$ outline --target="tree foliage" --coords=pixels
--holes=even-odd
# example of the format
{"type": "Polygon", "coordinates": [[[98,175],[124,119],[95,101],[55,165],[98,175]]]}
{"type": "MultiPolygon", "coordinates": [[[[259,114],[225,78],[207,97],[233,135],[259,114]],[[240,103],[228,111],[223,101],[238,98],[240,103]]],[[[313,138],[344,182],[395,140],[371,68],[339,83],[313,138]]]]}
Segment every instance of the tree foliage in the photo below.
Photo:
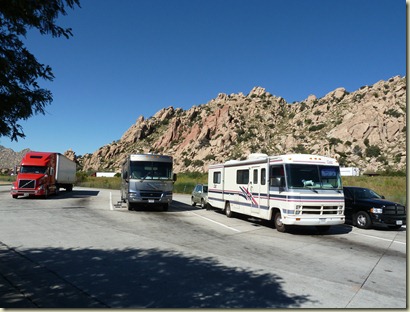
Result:
{"type": "Polygon", "coordinates": [[[22,40],[26,36],[28,29],[37,29],[42,35],[50,34],[54,37],[63,37],[70,38],[72,34],[71,28],[63,28],[55,24],[59,14],[66,15],[66,8],[73,9],[76,5],[80,7],[79,0],[0,0],[0,136],[6,136],[16,141],[25,136],[18,121],[27,119],[35,114],[45,114],[45,107],[52,102],[52,93],[48,90],[41,88],[38,83],[39,79],[52,81],[54,77],[50,66],[39,63],[35,57],[26,48],[22,40]]]}

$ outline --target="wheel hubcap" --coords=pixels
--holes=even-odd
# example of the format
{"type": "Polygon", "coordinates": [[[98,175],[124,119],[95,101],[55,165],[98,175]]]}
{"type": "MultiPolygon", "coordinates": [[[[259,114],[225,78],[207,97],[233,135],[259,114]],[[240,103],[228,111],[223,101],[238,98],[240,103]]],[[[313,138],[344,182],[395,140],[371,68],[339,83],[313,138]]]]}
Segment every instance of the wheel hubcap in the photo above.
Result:
{"type": "Polygon", "coordinates": [[[362,226],[365,225],[366,222],[364,217],[361,215],[359,217],[358,215],[357,222],[358,224],[362,226]]]}

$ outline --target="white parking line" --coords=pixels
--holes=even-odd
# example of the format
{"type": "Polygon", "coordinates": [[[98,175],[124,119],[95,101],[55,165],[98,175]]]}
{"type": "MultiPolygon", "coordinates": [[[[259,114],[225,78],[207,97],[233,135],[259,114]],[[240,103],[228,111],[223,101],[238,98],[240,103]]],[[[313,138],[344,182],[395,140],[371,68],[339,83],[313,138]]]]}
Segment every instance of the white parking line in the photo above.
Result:
{"type": "Polygon", "coordinates": [[[202,216],[196,213],[192,212],[191,213],[196,215],[197,216],[213,223],[217,224],[221,226],[229,229],[236,232],[241,232],[240,230],[233,228],[221,223],[208,218],[202,216]]]}
{"type": "Polygon", "coordinates": [[[377,239],[381,240],[395,243],[400,244],[406,245],[406,242],[404,242],[392,241],[391,239],[387,239],[374,236],[370,235],[363,234],[359,233],[352,233],[354,234],[364,236],[371,238],[377,239]]]}
{"type": "Polygon", "coordinates": [[[110,203],[109,201],[110,210],[115,210],[113,209],[112,200],[112,192],[110,192],[110,203]]]}

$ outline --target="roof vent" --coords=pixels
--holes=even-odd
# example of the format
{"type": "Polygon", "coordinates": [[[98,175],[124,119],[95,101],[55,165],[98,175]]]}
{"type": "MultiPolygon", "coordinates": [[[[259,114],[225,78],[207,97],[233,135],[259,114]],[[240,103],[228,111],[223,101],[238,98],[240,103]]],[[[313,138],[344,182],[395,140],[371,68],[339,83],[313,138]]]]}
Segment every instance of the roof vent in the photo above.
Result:
{"type": "Polygon", "coordinates": [[[249,155],[248,158],[249,159],[261,159],[261,158],[263,159],[268,157],[268,155],[263,153],[253,153],[249,155]]]}

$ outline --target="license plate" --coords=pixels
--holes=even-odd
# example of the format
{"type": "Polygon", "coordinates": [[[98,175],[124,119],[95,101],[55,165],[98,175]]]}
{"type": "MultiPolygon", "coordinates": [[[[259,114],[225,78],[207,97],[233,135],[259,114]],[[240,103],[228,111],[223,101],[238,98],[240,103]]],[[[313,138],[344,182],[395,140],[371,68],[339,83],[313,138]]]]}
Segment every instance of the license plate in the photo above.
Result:
{"type": "Polygon", "coordinates": [[[148,202],[149,203],[153,203],[156,202],[152,199],[149,199],[148,202]]]}
{"type": "Polygon", "coordinates": [[[396,225],[402,225],[403,223],[403,221],[401,220],[396,220],[396,225]]]}
{"type": "Polygon", "coordinates": [[[24,193],[24,196],[29,196],[29,193],[24,193]]]}

